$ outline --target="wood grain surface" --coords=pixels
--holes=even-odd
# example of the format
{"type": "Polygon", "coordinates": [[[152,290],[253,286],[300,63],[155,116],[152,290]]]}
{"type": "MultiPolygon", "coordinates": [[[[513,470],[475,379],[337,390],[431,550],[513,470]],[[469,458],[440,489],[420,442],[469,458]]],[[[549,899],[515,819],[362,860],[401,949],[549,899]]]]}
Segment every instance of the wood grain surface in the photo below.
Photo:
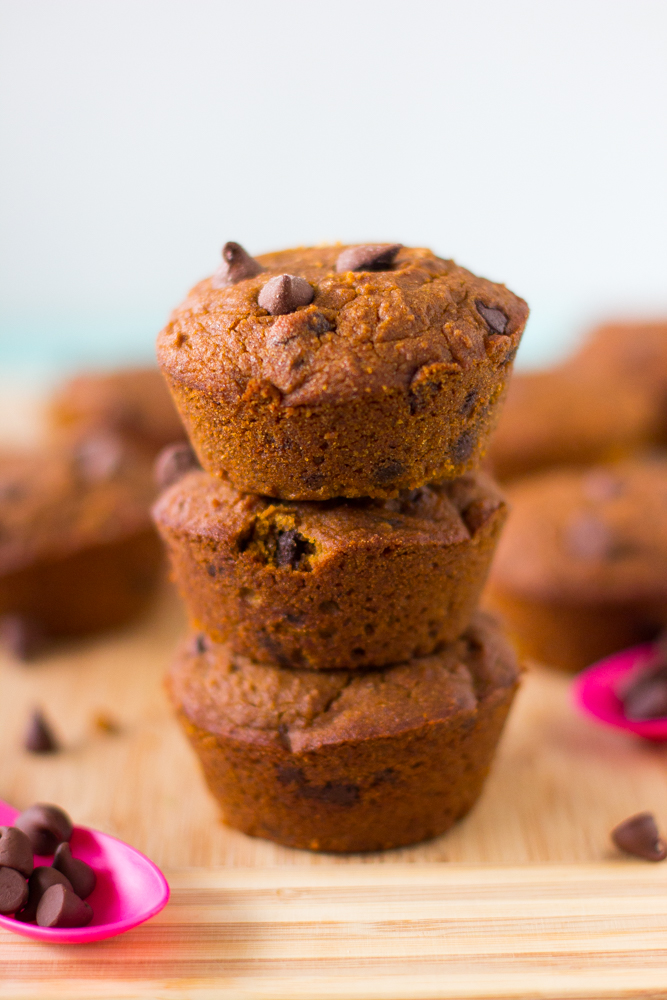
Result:
{"type": "Polygon", "coordinates": [[[569,704],[568,677],[539,667],[527,672],[483,797],[470,816],[448,834],[424,845],[378,854],[337,857],[297,851],[247,837],[225,827],[204,786],[198,766],[171,715],[161,682],[173,649],[186,625],[175,594],[166,586],[149,615],[122,632],[56,648],[31,666],[0,657],[0,796],[21,808],[36,800],[60,802],[78,822],[113,833],[137,846],[167,871],[174,897],[161,917],[119,939],[84,948],[50,948],[0,931],[0,997],[202,997],[277,998],[594,997],[667,996],[667,867],[620,859],[608,839],[611,827],[632,812],[649,808],[667,830],[667,750],[601,728],[579,716],[569,704]],[[21,748],[21,734],[34,705],[42,706],[63,744],[61,753],[45,757],[30,755],[21,748]],[[99,713],[116,722],[117,733],[99,727],[99,713]]]}

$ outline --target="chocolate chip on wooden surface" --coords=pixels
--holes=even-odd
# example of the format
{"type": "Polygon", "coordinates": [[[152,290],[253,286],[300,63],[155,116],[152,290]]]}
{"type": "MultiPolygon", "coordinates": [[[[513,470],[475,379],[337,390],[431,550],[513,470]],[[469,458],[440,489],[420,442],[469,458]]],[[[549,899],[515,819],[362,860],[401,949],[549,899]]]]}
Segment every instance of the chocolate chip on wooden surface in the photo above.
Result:
{"type": "Polygon", "coordinates": [[[24,908],[16,915],[16,919],[28,923],[34,923],[36,919],[37,908],[40,900],[47,889],[56,884],[61,884],[74,891],[68,878],[61,872],[49,866],[37,866],[28,880],[28,898],[24,908]]]}
{"type": "Polygon", "coordinates": [[[82,860],[72,856],[69,843],[63,842],[57,848],[54,856],[53,867],[68,878],[73,890],[80,898],[85,899],[92,893],[96,884],[96,875],[92,867],[82,860]]]}
{"type": "Polygon", "coordinates": [[[258,299],[258,304],[272,315],[283,315],[292,312],[298,308],[309,304],[314,299],[314,289],[303,277],[286,274],[282,274],[270,279],[259,292],[258,299]]]}
{"type": "Polygon", "coordinates": [[[164,490],[178,481],[190,471],[201,468],[199,461],[192,447],[186,443],[175,443],[164,447],[157,457],[154,468],[154,479],[159,489],[164,490]]]}
{"type": "Polygon", "coordinates": [[[92,918],[93,912],[90,906],[64,885],[56,884],[49,887],[44,893],[37,907],[37,925],[45,927],[78,927],[87,925],[92,918]]]}
{"type": "Polygon", "coordinates": [[[240,244],[233,242],[228,242],[223,246],[222,253],[223,263],[211,280],[213,288],[223,288],[262,273],[264,269],[255,258],[251,257],[240,244]]]}
{"type": "Polygon", "coordinates": [[[32,753],[39,754],[45,754],[57,752],[59,749],[59,744],[49,724],[40,710],[35,710],[32,715],[24,735],[24,745],[25,749],[32,753]]]}
{"type": "Polygon", "coordinates": [[[360,245],[348,248],[340,253],[336,262],[336,271],[340,273],[348,271],[381,271],[390,269],[398,252],[402,248],[402,244],[372,244],[370,245],[360,245]]]}
{"type": "Polygon", "coordinates": [[[72,834],[73,826],[70,818],[63,810],[56,806],[49,804],[38,803],[25,810],[14,822],[14,826],[22,830],[29,837],[34,853],[41,855],[52,855],[60,843],[70,840],[72,834]]]}
{"type": "Polygon", "coordinates": [[[30,876],[34,869],[33,856],[33,850],[29,839],[23,831],[13,826],[0,826],[0,867],[9,867],[22,873],[26,878],[30,876]]]}
{"type": "Polygon", "coordinates": [[[0,871],[0,914],[6,915],[14,913],[23,908],[28,898],[28,885],[24,876],[14,869],[3,867],[0,871]]]}
{"type": "Polygon", "coordinates": [[[0,642],[10,655],[21,661],[28,661],[40,653],[46,644],[47,638],[45,630],[37,620],[23,615],[15,614],[7,614],[0,617],[0,642]]]}
{"type": "Polygon", "coordinates": [[[616,846],[627,853],[649,861],[660,861],[667,857],[667,847],[659,834],[654,816],[650,813],[644,811],[629,818],[617,826],[612,832],[612,839],[616,846]]]}
{"type": "Polygon", "coordinates": [[[500,308],[486,306],[485,304],[478,300],[475,304],[477,310],[484,320],[492,332],[499,334],[505,334],[509,320],[506,314],[500,308]]]}

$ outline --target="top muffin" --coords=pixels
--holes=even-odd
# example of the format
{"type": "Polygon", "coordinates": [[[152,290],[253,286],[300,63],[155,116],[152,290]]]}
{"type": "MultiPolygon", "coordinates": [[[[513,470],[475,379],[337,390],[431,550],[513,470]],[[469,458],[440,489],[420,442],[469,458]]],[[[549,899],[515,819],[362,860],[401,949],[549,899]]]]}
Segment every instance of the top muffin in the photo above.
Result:
{"type": "Polygon", "coordinates": [[[229,478],[242,491],[293,499],[323,499],[335,496],[387,497],[434,480],[457,477],[480,462],[528,315],[527,305],[509,291],[425,250],[389,245],[302,248],[250,258],[235,244],[226,244],[221,271],[195,286],[158,338],[158,358],[202,464],[212,474],[229,478]]]}

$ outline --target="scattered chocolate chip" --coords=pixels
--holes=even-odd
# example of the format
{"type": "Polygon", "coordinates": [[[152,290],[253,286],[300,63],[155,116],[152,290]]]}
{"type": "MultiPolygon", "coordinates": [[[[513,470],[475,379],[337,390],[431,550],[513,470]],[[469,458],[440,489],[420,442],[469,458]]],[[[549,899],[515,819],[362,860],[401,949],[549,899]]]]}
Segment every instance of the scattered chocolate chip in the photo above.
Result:
{"type": "Polygon", "coordinates": [[[207,568],[207,574],[211,577],[215,577],[216,573],[216,569],[214,565],[208,563],[207,568]]]}
{"type": "Polygon", "coordinates": [[[477,311],[485,321],[492,332],[499,334],[505,334],[509,320],[507,316],[501,309],[487,306],[478,299],[475,304],[477,311]]]}
{"type": "Polygon", "coordinates": [[[44,927],[78,927],[87,925],[92,918],[93,912],[90,906],[64,885],[60,884],[55,884],[46,889],[37,907],[37,925],[44,927]]]}
{"type": "Polygon", "coordinates": [[[280,567],[288,566],[295,570],[299,568],[305,557],[314,551],[313,545],[295,529],[288,529],[278,535],[276,543],[276,564],[280,567]]]}
{"type": "Polygon", "coordinates": [[[16,919],[28,923],[34,923],[36,919],[37,908],[40,900],[47,889],[56,884],[61,884],[73,891],[70,881],[64,874],[49,866],[37,866],[28,880],[28,898],[24,908],[16,915],[16,919]]]}
{"type": "Polygon", "coordinates": [[[592,514],[584,512],[574,515],[565,528],[565,539],[567,547],[571,554],[581,559],[590,560],[604,559],[609,553],[612,541],[609,530],[605,524],[592,514]]]}
{"type": "Polygon", "coordinates": [[[85,440],[79,444],[75,456],[78,471],[84,480],[91,483],[103,482],[112,478],[117,474],[122,464],[124,453],[123,443],[119,438],[111,434],[101,434],[85,440]]]}
{"type": "Polygon", "coordinates": [[[41,652],[46,644],[47,638],[45,630],[37,620],[29,617],[17,614],[7,614],[0,617],[0,642],[11,655],[20,661],[28,661],[41,652]]]}
{"type": "Polygon", "coordinates": [[[52,867],[62,873],[70,881],[73,891],[82,899],[87,898],[92,892],[96,884],[96,875],[92,867],[82,860],[72,857],[69,843],[63,842],[56,849],[52,867]]]}
{"type": "Polygon", "coordinates": [[[34,868],[32,846],[26,834],[21,830],[12,826],[0,826],[0,867],[6,867],[14,869],[22,873],[26,878],[30,876],[34,868]]]}
{"type": "Polygon", "coordinates": [[[28,885],[21,873],[11,868],[3,867],[0,871],[0,915],[12,914],[24,907],[28,897],[28,885]]]}
{"type": "Polygon", "coordinates": [[[296,308],[310,304],[314,297],[314,289],[303,277],[286,274],[282,274],[270,279],[259,292],[258,299],[258,304],[272,315],[282,315],[293,312],[296,308]]]}
{"type": "Polygon", "coordinates": [[[24,736],[24,745],[25,749],[32,753],[41,754],[53,753],[59,751],[59,745],[49,724],[42,714],[40,710],[35,710],[30,720],[24,736]]]}
{"type": "Polygon", "coordinates": [[[397,460],[387,460],[375,469],[373,473],[373,481],[380,486],[389,485],[406,472],[405,467],[403,463],[397,460]]]}
{"type": "Polygon", "coordinates": [[[659,834],[654,816],[650,813],[644,812],[633,816],[618,825],[612,832],[612,839],[616,845],[625,852],[649,861],[660,861],[667,857],[667,847],[659,834]]]}
{"type": "Polygon", "coordinates": [[[470,389],[467,393],[463,402],[460,408],[460,413],[464,416],[469,416],[475,405],[477,398],[477,389],[470,389]]]}
{"type": "Polygon", "coordinates": [[[34,853],[44,856],[52,855],[59,844],[70,840],[73,828],[70,818],[63,810],[56,806],[48,804],[37,803],[26,810],[14,821],[14,826],[23,831],[29,837],[34,853]]]}
{"type": "Polygon", "coordinates": [[[377,271],[390,270],[395,258],[402,246],[401,244],[380,244],[378,245],[361,245],[348,248],[340,253],[336,262],[336,269],[338,273],[350,271],[377,271]]]}
{"type": "Polygon", "coordinates": [[[195,638],[195,650],[198,655],[202,655],[207,652],[208,646],[206,637],[203,633],[199,633],[195,638]]]}
{"type": "Polygon", "coordinates": [[[214,288],[223,288],[262,273],[264,269],[257,260],[250,256],[241,245],[235,242],[228,242],[223,246],[222,253],[223,263],[214,276],[211,282],[214,288]]]}
{"type": "Polygon", "coordinates": [[[160,490],[164,490],[178,481],[190,471],[202,468],[192,447],[186,443],[175,443],[164,447],[157,457],[154,467],[154,477],[156,484],[160,490]]]}

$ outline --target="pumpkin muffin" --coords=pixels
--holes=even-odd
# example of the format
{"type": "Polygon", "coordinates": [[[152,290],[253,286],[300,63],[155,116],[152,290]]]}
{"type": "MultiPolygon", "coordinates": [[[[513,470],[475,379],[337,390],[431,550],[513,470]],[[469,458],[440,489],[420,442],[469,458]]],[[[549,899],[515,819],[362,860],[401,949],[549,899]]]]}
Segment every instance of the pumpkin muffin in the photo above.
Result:
{"type": "Polygon", "coordinates": [[[106,372],[92,372],[79,374],[60,387],[51,400],[48,411],[49,420],[54,433],[84,436],[101,432],[113,432],[127,438],[134,444],[155,453],[169,443],[185,439],[184,429],[160,371],[156,368],[138,368],[106,372]]]}
{"type": "Polygon", "coordinates": [[[497,550],[485,595],[485,604],[503,616],[523,655],[570,671],[580,669],[613,652],[653,637],[667,622],[667,458],[627,460],[618,464],[582,470],[560,469],[526,478],[507,489],[512,511],[497,550]]]}
{"type": "Polygon", "coordinates": [[[610,375],[581,371],[575,366],[561,366],[550,370],[513,374],[497,428],[492,438],[489,450],[489,466],[501,481],[507,481],[543,469],[559,465],[587,465],[626,457],[644,446],[660,439],[659,421],[653,403],[636,387],[610,375]]]}
{"type": "Polygon", "coordinates": [[[605,323],[593,329],[567,364],[587,377],[603,375],[617,383],[625,383],[643,392],[657,404],[660,409],[663,425],[663,434],[667,437],[667,319],[651,321],[632,321],[605,323]]]}
{"type": "Polygon", "coordinates": [[[70,446],[23,453],[4,453],[0,461],[0,633],[13,636],[11,644],[19,654],[30,634],[39,629],[52,636],[69,635],[117,626],[143,608],[152,593],[161,565],[160,543],[150,521],[149,508],[155,492],[150,461],[113,435],[96,435],[70,446]]]}
{"type": "Polygon", "coordinates": [[[387,498],[429,482],[458,477],[480,464],[501,401],[528,313],[527,305],[502,285],[494,284],[426,250],[389,245],[301,248],[249,258],[237,244],[226,244],[222,270],[195,286],[158,338],[158,359],[202,466],[213,476],[226,477],[241,491],[288,499],[323,500],[338,496],[387,498]]]}
{"type": "Polygon", "coordinates": [[[228,646],[213,644],[202,635],[191,638],[178,654],[167,685],[187,735],[201,761],[208,786],[221,805],[226,823],[245,832],[294,847],[340,852],[381,850],[413,843],[439,835],[470,810],[480,793],[519,680],[516,658],[492,620],[479,612],[464,635],[438,654],[377,671],[354,673],[347,671],[316,672],[259,665],[235,656],[228,646]]]}
{"type": "Polygon", "coordinates": [[[189,610],[193,627],[204,631],[216,642],[230,642],[232,651],[261,663],[322,669],[378,666],[431,653],[439,644],[455,640],[468,625],[477,603],[506,513],[506,505],[489,478],[472,473],[460,479],[407,492],[392,500],[339,500],[320,503],[286,501],[241,494],[229,484],[195,470],[165,492],[154,506],[154,516],[170,557],[173,574],[189,610]]]}

